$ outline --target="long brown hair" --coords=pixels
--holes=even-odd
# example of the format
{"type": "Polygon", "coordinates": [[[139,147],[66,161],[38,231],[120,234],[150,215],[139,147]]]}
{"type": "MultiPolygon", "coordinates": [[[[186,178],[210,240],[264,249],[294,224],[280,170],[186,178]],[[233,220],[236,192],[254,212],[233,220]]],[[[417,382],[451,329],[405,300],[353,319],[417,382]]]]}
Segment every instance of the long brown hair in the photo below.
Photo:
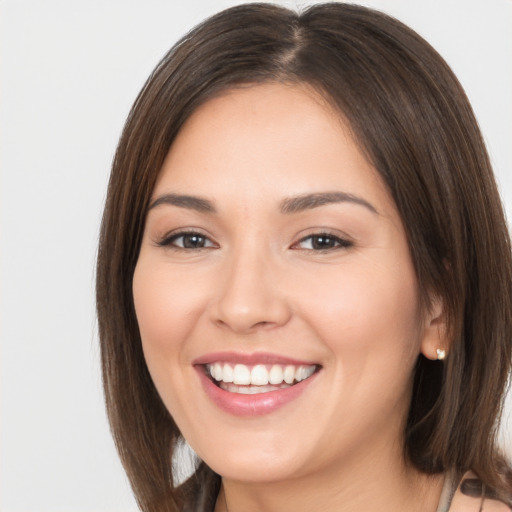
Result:
{"type": "Polygon", "coordinates": [[[220,478],[203,464],[186,485],[174,488],[171,458],[180,433],[155,390],[144,360],[132,297],[132,279],[139,252],[148,202],[165,156],[184,122],[199,105],[220,92],[236,85],[274,81],[309,84],[319,91],[349,124],[357,143],[387,184],[404,223],[425,309],[429,307],[428,296],[442,297],[451,335],[450,354],[444,363],[418,358],[411,405],[404,437],[404,454],[410,462],[424,472],[474,469],[481,479],[504,495],[512,493],[512,482],[504,476],[495,444],[501,406],[512,362],[512,265],[510,240],[489,160],[476,120],[463,89],[446,63],[428,43],[397,20],[376,11],[357,6],[331,2],[298,13],[268,4],[249,4],[228,9],[206,20],[176,44],[153,72],[135,102],[125,126],[114,159],[102,225],[97,268],[97,304],[105,396],[113,436],[140,507],[145,511],[181,511],[191,502],[195,487],[210,482],[205,507],[213,506],[220,478]]]}

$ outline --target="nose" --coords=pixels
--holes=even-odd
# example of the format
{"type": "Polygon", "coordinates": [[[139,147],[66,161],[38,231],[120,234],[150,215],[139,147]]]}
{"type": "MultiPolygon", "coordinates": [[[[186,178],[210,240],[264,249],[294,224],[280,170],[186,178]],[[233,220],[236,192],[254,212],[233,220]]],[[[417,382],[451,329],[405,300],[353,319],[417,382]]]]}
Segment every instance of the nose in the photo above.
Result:
{"type": "Polygon", "coordinates": [[[291,311],[289,303],[285,296],[282,285],[284,280],[284,268],[267,254],[256,253],[252,250],[244,253],[240,252],[234,257],[228,259],[223,263],[224,267],[218,277],[219,286],[217,295],[211,309],[212,321],[219,326],[240,334],[249,334],[257,331],[285,325],[291,317],[291,311]]]}

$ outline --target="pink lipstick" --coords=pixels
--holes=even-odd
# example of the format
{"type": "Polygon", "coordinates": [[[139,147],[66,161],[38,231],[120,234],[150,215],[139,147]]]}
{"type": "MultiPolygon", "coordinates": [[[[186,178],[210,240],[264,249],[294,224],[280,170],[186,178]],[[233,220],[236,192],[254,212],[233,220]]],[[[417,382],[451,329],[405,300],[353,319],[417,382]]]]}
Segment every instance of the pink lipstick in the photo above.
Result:
{"type": "Polygon", "coordinates": [[[197,371],[204,390],[210,399],[223,410],[231,414],[239,416],[253,416],[271,413],[297,398],[311,385],[320,369],[319,364],[266,353],[243,354],[230,352],[218,352],[205,355],[197,359],[193,363],[197,371]]]}

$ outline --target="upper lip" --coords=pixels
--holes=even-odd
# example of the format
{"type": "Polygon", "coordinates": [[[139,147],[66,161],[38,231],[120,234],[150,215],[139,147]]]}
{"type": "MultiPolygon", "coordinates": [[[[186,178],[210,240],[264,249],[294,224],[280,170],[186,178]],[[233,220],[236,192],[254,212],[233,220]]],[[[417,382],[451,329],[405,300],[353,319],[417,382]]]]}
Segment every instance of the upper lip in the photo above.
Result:
{"type": "Polygon", "coordinates": [[[222,351],[205,354],[193,360],[192,365],[205,365],[217,362],[224,362],[236,364],[243,364],[250,366],[260,364],[300,365],[308,366],[316,364],[316,362],[301,360],[267,352],[244,353],[228,351],[222,351]]]}

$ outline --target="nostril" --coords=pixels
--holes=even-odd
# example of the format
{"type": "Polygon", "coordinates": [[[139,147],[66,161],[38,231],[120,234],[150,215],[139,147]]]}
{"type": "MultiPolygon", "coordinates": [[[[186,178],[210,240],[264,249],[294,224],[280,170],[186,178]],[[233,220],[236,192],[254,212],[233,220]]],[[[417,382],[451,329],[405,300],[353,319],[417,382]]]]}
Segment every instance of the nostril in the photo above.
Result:
{"type": "Polygon", "coordinates": [[[272,322],[264,321],[263,321],[256,323],[253,327],[253,329],[260,328],[264,328],[268,326],[272,325],[272,322]]]}
{"type": "Polygon", "coordinates": [[[250,321],[246,321],[242,318],[234,319],[230,319],[230,321],[224,320],[219,318],[215,322],[218,327],[229,329],[240,334],[249,333],[253,333],[259,330],[264,330],[272,328],[280,324],[276,322],[266,321],[257,321],[253,323],[250,321]]]}

